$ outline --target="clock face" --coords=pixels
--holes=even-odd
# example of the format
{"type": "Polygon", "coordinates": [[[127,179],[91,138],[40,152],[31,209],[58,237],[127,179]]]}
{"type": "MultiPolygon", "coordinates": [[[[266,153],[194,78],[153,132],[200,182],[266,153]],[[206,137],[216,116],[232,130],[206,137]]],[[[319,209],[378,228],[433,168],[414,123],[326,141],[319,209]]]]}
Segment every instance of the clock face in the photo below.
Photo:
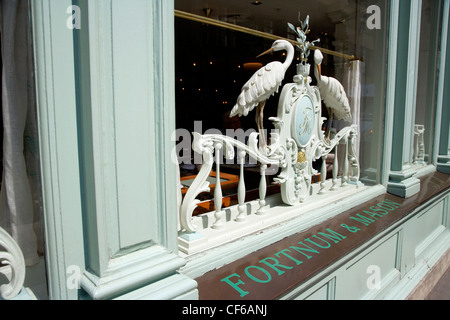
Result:
{"type": "Polygon", "coordinates": [[[295,117],[293,123],[293,136],[301,147],[306,147],[312,138],[314,126],[314,107],[312,101],[310,97],[305,95],[299,101],[295,113],[295,117]]]}

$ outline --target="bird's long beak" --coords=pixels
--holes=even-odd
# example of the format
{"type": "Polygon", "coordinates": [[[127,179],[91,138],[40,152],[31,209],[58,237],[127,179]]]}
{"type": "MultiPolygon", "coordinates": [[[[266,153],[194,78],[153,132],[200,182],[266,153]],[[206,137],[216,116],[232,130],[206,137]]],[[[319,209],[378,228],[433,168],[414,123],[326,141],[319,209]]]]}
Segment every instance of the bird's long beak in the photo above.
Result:
{"type": "Polygon", "coordinates": [[[273,47],[272,49],[271,47],[270,49],[264,52],[257,56],[258,59],[260,57],[267,54],[275,52],[274,51],[273,47]]]}
{"type": "Polygon", "coordinates": [[[317,65],[319,77],[319,81],[321,78],[321,65],[317,65]]]}

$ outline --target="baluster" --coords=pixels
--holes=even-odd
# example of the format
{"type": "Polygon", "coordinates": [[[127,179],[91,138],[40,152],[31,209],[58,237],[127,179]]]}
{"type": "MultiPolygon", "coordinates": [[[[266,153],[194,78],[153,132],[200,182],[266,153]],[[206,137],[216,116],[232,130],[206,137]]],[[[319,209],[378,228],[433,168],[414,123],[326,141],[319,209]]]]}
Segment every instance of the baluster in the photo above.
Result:
{"type": "Polygon", "coordinates": [[[332,176],[332,186],[330,190],[332,191],[336,191],[337,189],[338,179],[338,168],[339,164],[338,159],[338,144],[336,144],[335,149],[334,159],[333,163],[332,176]]]}
{"type": "Polygon", "coordinates": [[[341,187],[345,187],[348,183],[348,137],[345,137],[344,144],[345,148],[344,151],[344,156],[343,171],[341,187]]]}
{"type": "Polygon", "coordinates": [[[239,214],[237,218],[236,219],[237,222],[242,222],[246,220],[246,214],[245,195],[246,191],[244,177],[244,167],[246,152],[244,151],[240,151],[238,155],[240,163],[240,175],[238,187],[238,204],[239,204],[238,208],[239,214]]]}
{"type": "Polygon", "coordinates": [[[259,208],[257,212],[258,215],[262,215],[265,214],[266,210],[265,205],[266,207],[266,202],[265,200],[267,189],[266,175],[267,165],[261,164],[261,176],[259,188],[259,194],[260,198],[259,203],[259,208]]]}
{"type": "Polygon", "coordinates": [[[351,171],[351,175],[349,178],[349,183],[355,184],[357,185],[362,184],[359,182],[360,174],[360,170],[355,145],[356,136],[356,132],[354,131],[353,130],[350,134],[349,143],[349,158],[351,171]]]}
{"type": "Polygon", "coordinates": [[[414,153],[413,159],[413,163],[417,163],[418,161],[419,145],[418,135],[417,132],[414,132],[414,150],[413,155],[414,153]]]}
{"type": "Polygon", "coordinates": [[[213,226],[214,229],[219,229],[223,227],[223,221],[224,211],[222,211],[222,203],[223,197],[221,185],[220,172],[220,162],[221,158],[220,155],[220,151],[223,147],[221,143],[216,143],[215,147],[216,173],[216,181],[214,193],[214,202],[216,213],[215,211],[215,216],[216,220],[213,226]]]}
{"type": "Polygon", "coordinates": [[[425,151],[424,134],[425,130],[424,126],[420,126],[420,133],[418,139],[418,162],[424,164],[425,162],[425,151]]]}
{"type": "Polygon", "coordinates": [[[326,193],[325,186],[327,170],[326,165],[326,161],[327,155],[323,155],[325,156],[322,156],[321,176],[320,189],[318,193],[319,195],[324,194],[326,193]]]}
{"type": "Polygon", "coordinates": [[[413,163],[417,163],[419,159],[419,136],[420,134],[418,125],[415,125],[414,128],[414,138],[413,159],[413,163]]]}

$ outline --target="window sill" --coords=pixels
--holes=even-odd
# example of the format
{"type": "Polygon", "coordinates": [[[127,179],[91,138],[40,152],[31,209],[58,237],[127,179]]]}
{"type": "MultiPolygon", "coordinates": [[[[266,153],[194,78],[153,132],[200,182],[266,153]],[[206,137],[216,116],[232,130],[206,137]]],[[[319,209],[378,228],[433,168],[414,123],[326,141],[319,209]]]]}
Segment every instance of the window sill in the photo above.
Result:
{"type": "MultiPolygon", "coordinates": [[[[427,210],[443,197],[448,195],[450,184],[450,176],[440,173],[433,173],[421,178],[422,189],[419,193],[408,199],[404,199],[385,193],[359,204],[353,203],[352,207],[344,212],[332,218],[310,226],[310,228],[302,228],[296,234],[279,236],[280,240],[268,243],[267,239],[260,245],[260,249],[253,252],[243,242],[234,245],[234,251],[230,251],[231,258],[223,249],[222,257],[213,255],[203,257],[204,264],[199,266],[197,258],[197,267],[205,269],[208,258],[218,258],[214,262],[217,269],[197,277],[200,299],[205,296],[209,299],[235,299],[240,297],[235,288],[221,281],[227,277],[238,275],[245,275],[246,266],[264,266],[261,262],[275,256],[280,258],[280,263],[293,263],[293,261],[276,254],[309,238],[321,232],[339,231],[343,236],[330,242],[333,248],[322,254],[318,255],[313,259],[295,257],[302,260],[301,272],[291,272],[290,276],[278,277],[273,276],[269,286],[266,281],[267,290],[263,290],[261,283],[250,289],[246,279],[242,280],[247,283],[245,289],[250,292],[244,299],[267,300],[280,298],[294,289],[315,278],[333,266],[342,265],[376,242],[381,240],[393,230],[399,227],[421,212],[427,210]],[[384,215],[373,219],[372,223],[362,227],[363,232],[345,231],[343,226],[361,225],[351,218],[385,201],[396,204],[395,209],[384,215]],[[235,258],[239,255],[243,258],[235,258]],[[219,268],[221,262],[223,267],[219,268]]],[[[237,283],[240,278],[232,278],[231,282],[237,283]]],[[[195,264],[191,261],[191,267],[195,264]]],[[[272,265],[274,260],[270,260],[272,265]]]]}
{"type": "MultiPolygon", "coordinates": [[[[214,212],[196,217],[198,226],[202,229],[203,237],[193,241],[186,241],[179,237],[179,255],[187,261],[186,265],[181,269],[182,273],[191,277],[196,278],[209,271],[223,266],[284,238],[305,230],[313,226],[321,223],[386,192],[386,188],[381,185],[368,187],[363,185],[358,187],[350,184],[339,192],[322,195],[315,195],[316,199],[309,199],[307,203],[292,207],[282,204],[280,195],[273,195],[267,199],[270,208],[263,217],[255,215],[249,215],[247,220],[237,229],[240,223],[230,224],[230,230],[216,230],[208,228],[214,220],[214,212]]],[[[258,207],[255,202],[253,207],[258,207]]]]}
{"type": "Polygon", "coordinates": [[[430,164],[415,164],[411,167],[417,172],[414,175],[414,177],[419,178],[423,177],[427,175],[432,174],[435,172],[436,172],[436,168],[434,165],[430,164]]]}

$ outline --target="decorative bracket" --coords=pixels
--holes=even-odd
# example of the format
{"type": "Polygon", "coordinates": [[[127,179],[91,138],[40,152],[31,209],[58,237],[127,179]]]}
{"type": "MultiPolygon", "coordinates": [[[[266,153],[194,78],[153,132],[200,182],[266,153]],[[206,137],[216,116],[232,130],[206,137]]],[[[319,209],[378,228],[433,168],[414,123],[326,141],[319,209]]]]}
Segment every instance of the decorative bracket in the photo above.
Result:
{"type": "Polygon", "coordinates": [[[271,145],[270,149],[282,149],[289,155],[285,158],[292,160],[285,164],[277,180],[281,185],[282,200],[287,204],[294,205],[304,202],[311,192],[312,176],[320,173],[312,167],[314,162],[319,159],[323,160],[321,172],[322,184],[326,176],[326,169],[325,165],[326,157],[341,144],[346,148],[344,160],[344,171],[343,175],[344,183],[352,182],[356,184],[359,180],[359,164],[356,152],[355,139],[357,135],[357,130],[356,126],[345,127],[329,140],[325,138],[322,128],[323,123],[326,118],[322,117],[321,106],[321,97],[317,87],[311,85],[310,64],[297,64],[298,73],[294,78],[294,83],[285,85],[281,94],[277,118],[270,118],[279,134],[276,145],[271,145]],[[351,172],[347,170],[348,166],[351,172]]]}

